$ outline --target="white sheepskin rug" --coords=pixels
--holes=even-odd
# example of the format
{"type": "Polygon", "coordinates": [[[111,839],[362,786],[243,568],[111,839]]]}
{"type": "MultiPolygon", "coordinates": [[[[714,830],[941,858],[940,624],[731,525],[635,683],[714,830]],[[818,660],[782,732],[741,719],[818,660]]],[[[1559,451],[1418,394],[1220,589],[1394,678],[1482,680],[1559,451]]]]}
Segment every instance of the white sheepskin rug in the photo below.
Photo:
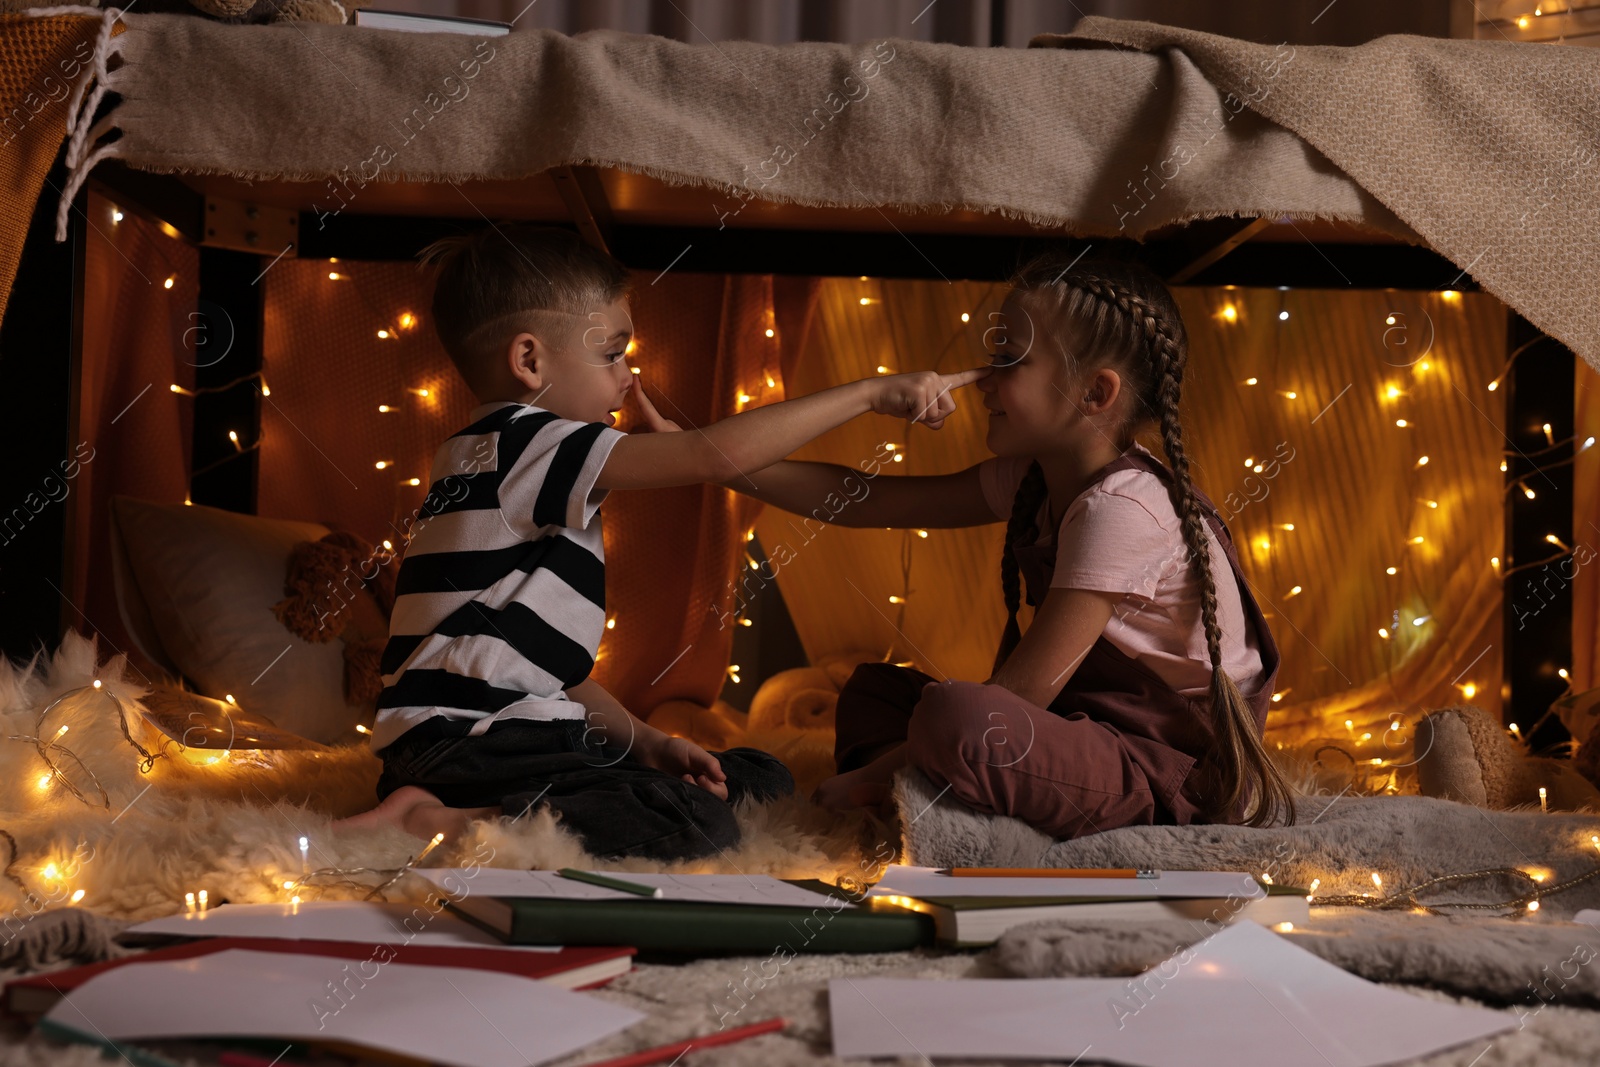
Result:
{"type": "MultiPolygon", "coordinates": [[[[0,900],[12,914],[27,914],[25,888],[50,905],[73,904],[103,916],[137,922],[182,910],[186,893],[206,890],[209,903],[288,901],[283,883],[303,876],[299,838],[307,838],[310,869],[393,871],[417,855],[424,844],[397,829],[332,829],[333,821],[374,807],[381,762],[362,744],[317,751],[236,751],[213,765],[193,765],[138,713],[145,688],[133,680],[122,656],[97,665],[94,642],[69,633],[55,654],[21,667],[0,661],[0,738],[0,779],[0,827],[15,839],[17,851],[0,884],[0,900]],[[65,746],[83,765],[53,748],[60,771],[87,799],[80,799],[52,773],[31,737],[65,746]],[[109,693],[127,707],[130,736],[158,757],[145,773],[142,758],[124,733],[109,693]],[[63,698],[41,725],[40,713],[57,698],[63,698]]],[[[591,869],[756,872],[782,877],[829,877],[860,872],[862,860],[881,859],[884,841],[899,837],[865,815],[844,819],[797,799],[741,806],[742,845],[719,857],[669,866],[644,860],[604,862],[592,856],[548,814],[475,823],[468,837],[444,843],[425,857],[424,866],[458,866],[493,853],[487,865],[520,868],[586,867],[591,869]]],[[[387,879],[380,873],[324,876],[296,889],[304,899],[352,899],[387,879]]],[[[405,879],[384,893],[391,900],[408,899],[405,879]]]]}

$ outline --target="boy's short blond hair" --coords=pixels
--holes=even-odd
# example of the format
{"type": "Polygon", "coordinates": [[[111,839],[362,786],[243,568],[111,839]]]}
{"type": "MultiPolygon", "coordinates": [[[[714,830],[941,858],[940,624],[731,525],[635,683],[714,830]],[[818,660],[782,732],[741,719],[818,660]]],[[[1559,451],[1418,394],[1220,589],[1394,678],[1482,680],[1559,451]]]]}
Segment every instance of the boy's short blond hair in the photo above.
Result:
{"type": "Polygon", "coordinates": [[[483,400],[498,377],[495,372],[508,338],[526,330],[552,346],[564,345],[581,334],[585,312],[623,297],[631,288],[627,269],[609,255],[588,245],[574,232],[553,227],[522,224],[490,226],[473,233],[437,239],[419,253],[420,267],[437,266],[431,312],[437,337],[471,389],[483,400]]]}

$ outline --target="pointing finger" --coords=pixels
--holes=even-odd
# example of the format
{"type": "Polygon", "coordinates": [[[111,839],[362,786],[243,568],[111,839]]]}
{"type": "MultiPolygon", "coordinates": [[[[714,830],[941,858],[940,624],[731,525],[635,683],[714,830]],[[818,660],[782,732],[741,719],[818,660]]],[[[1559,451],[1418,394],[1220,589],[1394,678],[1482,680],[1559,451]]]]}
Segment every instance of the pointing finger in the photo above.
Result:
{"type": "Polygon", "coordinates": [[[943,375],[944,384],[948,388],[956,388],[976,381],[992,372],[993,367],[983,366],[943,375]]]}

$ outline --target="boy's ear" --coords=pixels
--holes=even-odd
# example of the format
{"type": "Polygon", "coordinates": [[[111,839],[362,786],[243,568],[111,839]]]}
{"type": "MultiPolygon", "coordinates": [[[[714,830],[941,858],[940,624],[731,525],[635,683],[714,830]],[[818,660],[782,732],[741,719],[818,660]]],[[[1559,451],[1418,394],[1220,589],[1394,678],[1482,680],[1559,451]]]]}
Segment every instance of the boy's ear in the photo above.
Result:
{"type": "Polygon", "coordinates": [[[541,371],[545,369],[548,355],[539,339],[531,333],[524,332],[516,335],[508,344],[505,355],[508,369],[515,380],[530,390],[537,390],[543,387],[541,371]]]}

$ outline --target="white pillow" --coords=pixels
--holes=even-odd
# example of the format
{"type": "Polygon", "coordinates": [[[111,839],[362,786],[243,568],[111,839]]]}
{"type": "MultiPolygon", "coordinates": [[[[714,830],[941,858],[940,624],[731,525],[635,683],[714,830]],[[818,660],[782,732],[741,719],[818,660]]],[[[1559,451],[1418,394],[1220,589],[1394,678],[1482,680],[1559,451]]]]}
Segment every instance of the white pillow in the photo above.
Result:
{"type": "MultiPolygon", "coordinates": [[[[142,652],[154,662],[186,677],[197,692],[219,699],[231,694],[240,707],[302,737],[327,744],[361,742],[356,724],[371,724],[373,705],[348,705],[344,698],[344,644],[338,637],[324,643],[309,643],[289,632],[273,613],[272,606],[284,598],[284,582],[291,550],[300,541],[318,541],[330,531],[319,524],[260,518],[202,506],[159,504],[118,495],[111,500],[111,526],[118,602],[124,621],[142,652]]],[[[382,637],[388,626],[368,594],[354,596],[352,633],[382,637]]]]}

